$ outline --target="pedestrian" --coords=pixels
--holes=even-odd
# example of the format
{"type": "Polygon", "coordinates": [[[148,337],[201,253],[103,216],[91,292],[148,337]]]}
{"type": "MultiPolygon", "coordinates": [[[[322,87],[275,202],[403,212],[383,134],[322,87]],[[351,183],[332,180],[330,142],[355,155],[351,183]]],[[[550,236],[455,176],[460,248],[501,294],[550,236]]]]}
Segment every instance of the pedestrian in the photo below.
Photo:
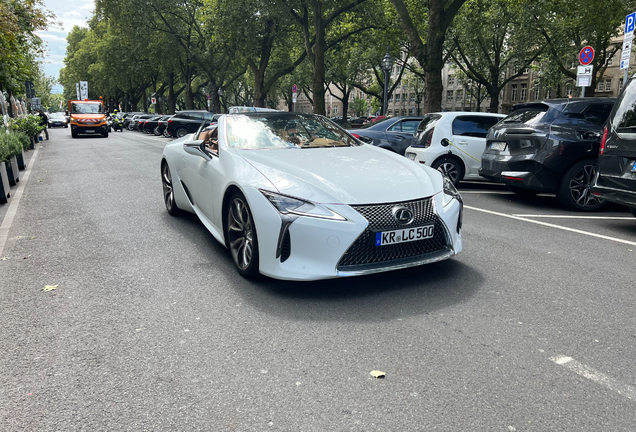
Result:
{"type": "Polygon", "coordinates": [[[48,127],[48,118],[47,116],[42,109],[40,109],[38,114],[41,118],[39,124],[44,127],[43,133],[44,131],[46,138],[46,140],[49,140],[48,127]]]}

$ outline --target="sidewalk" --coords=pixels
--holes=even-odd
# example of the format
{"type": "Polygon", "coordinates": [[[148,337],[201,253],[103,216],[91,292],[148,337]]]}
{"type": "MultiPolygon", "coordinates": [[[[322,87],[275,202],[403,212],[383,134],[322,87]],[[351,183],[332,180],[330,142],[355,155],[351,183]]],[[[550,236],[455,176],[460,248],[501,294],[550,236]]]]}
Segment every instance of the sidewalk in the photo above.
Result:
{"type": "MultiPolygon", "coordinates": [[[[16,195],[16,193],[21,184],[27,170],[19,170],[19,177],[20,181],[15,185],[10,187],[11,198],[9,198],[8,202],[4,204],[0,204],[0,227],[10,206],[16,195]]],[[[24,152],[25,165],[26,165],[28,169],[29,164],[36,150],[29,150],[24,152]]],[[[36,142],[35,149],[48,145],[49,141],[43,141],[41,142],[36,142]]]]}

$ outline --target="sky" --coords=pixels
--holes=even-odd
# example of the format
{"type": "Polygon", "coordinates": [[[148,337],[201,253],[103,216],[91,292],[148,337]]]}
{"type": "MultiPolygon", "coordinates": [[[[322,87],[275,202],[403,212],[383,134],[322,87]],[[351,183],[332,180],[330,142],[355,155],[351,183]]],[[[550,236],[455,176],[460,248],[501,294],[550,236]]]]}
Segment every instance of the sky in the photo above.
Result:
{"type": "MultiPolygon", "coordinates": [[[[91,15],[94,8],[94,4],[93,0],[44,0],[45,7],[56,15],[61,26],[50,26],[48,30],[43,32],[38,32],[38,34],[47,45],[48,51],[44,58],[43,65],[44,71],[46,75],[59,79],[59,70],[63,65],[63,60],[66,54],[66,37],[75,25],[83,27],[87,27],[87,20],[91,15]]],[[[59,85],[54,87],[53,93],[61,93],[63,88],[59,85]]]]}

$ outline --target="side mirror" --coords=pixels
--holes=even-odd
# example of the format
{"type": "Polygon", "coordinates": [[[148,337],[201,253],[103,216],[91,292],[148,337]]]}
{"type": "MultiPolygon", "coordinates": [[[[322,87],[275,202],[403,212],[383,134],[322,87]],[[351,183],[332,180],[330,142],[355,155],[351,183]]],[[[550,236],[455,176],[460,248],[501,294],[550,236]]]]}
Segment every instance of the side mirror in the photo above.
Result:
{"type": "Polygon", "coordinates": [[[204,144],[202,140],[197,140],[195,141],[190,141],[183,144],[184,151],[189,154],[196,156],[201,157],[206,160],[211,160],[211,157],[207,155],[207,154],[203,149],[204,144]]]}
{"type": "Polygon", "coordinates": [[[447,147],[451,145],[450,139],[444,138],[441,140],[441,144],[443,147],[447,147]]]}

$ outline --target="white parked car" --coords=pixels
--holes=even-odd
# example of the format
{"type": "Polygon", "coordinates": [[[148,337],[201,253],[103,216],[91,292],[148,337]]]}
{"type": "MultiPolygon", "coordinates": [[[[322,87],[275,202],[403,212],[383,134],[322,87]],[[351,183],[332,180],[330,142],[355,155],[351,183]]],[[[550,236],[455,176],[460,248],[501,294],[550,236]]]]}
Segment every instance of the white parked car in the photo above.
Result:
{"type": "Polygon", "coordinates": [[[293,113],[256,112],[221,116],[219,122],[166,145],[160,162],[165,205],[170,214],[177,215],[181,210],[195,213],[215,238],[229,249],[239,273],[247,277],[262,274],[279,279],[310,280],[358,275],[404,268],[446,259],[461,251],[462,201],[452,182],[435,170],[420,167],[403,157],[372,145],[362,144],[335,124],[321,116],[293,113]]]}
{"type": "Polygon", "coordinates": [[[437,169],[451,179],[456,186],[462,179],[484,179],[479,176],[478,170],[481,166],[481,157],[485,150],[488,130],[506,116],[499,114],[471,112],[443,112],[426,114],[417,129],[413,143],[405,152],[406,157],[421,164],[437,169]]]}

